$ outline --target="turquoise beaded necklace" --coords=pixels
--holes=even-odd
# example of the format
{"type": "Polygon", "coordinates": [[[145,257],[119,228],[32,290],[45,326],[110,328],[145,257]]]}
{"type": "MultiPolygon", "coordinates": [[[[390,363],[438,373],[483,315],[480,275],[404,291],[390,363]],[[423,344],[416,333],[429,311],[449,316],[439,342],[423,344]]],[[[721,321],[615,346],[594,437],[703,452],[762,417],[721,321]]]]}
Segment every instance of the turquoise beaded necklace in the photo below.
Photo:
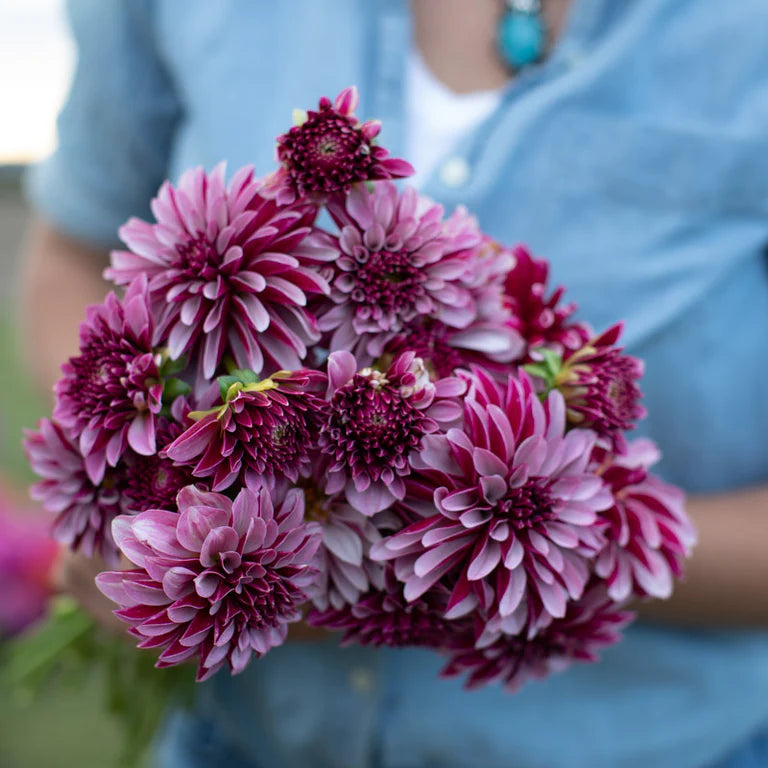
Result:
{"type": "Polygon", "coordinates": [[[544,53],[546,38],[545,28],[541,8],[541,0],[505,0],[506,9],[500,21],[497,34],[497,41],[499,53],[506,64],[515,72],[539,61],[544,53]]]}

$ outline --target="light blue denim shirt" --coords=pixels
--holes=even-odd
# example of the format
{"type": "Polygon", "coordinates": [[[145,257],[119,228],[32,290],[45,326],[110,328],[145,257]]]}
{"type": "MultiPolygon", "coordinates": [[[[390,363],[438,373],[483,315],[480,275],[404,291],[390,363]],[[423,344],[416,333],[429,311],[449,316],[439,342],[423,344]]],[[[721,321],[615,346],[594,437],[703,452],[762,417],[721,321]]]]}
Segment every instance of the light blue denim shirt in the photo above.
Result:
{"type": "MultiPolygon", "coordinates": [[[[424,189],[449,209],[462,202],[477,214],[485,231],[508,243],[523,241],[551,261],[555,283],[564,283],[586,319],[599,330],[624,317],[628,349],[646,359],[645,402],[651,414],[638,431],[653,436],[664,450],[663,475],[693,492],[720,491],[768,481],[768,357],[765,343],[768,324],[768,4],[764,0],[574,0],[569,24],[547,62],[521,75],[506,91],[500,108],[454,148],[424,189]],[[443,173],[460,162],[467,174],[443,173]]],[[[768,633],[676,630],[637,626],[596,665],[578,667],[510,696],[495,687],[465,694],[457,681],[438,681],[439,658],[425,651],[339,650],[330,643],[289,645],[271,652],[237,679],[220,675],[201,689],[200,720],[177,726],[176,763],[166,755],[167,765],[340,766],[402,768],[473,766],[531,768],[694,768],[715,762],[768,725],[768,633]]],[[[60,149],[30,177],[30,195],[39,209],[62,229],[95,243],[113,244],[117,227],[131,214],[148,216],[148,201],[165,175],[175,177],[188,166],[228,160],[230,170],[253,161],[261,173],[272,169],[273,137],[286,128],[294,106],[306,107],[354,82],[361,88],[360,116],[383,119],[382,143],[402,155],[404,70],[410,38],[408,4],[402,0],[74,0],[69,4],[81,55],[71,98],[60,119],[60,149]]]]}

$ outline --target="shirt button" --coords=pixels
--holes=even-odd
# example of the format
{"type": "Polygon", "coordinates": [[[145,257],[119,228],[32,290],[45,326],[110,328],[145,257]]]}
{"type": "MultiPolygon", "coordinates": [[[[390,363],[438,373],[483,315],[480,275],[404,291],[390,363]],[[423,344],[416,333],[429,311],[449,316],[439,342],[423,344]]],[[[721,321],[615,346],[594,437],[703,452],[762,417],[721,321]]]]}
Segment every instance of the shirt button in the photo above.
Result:
{"type": "Polygon", "coordinates": [[[440,170],[440,178],[445,187],[458,188],[465,185],[469,179],[471,171],[469,164],[463,157],[452,157],[445,161],[440,170]]]}
{"type": "Polygon", "coordinates": [[[349,672],[349,685],[354,691],[360,694],[368,694],[374,689],[375,683],[374,677],[371,671],[362,667],[356,667],[349,672]]]}

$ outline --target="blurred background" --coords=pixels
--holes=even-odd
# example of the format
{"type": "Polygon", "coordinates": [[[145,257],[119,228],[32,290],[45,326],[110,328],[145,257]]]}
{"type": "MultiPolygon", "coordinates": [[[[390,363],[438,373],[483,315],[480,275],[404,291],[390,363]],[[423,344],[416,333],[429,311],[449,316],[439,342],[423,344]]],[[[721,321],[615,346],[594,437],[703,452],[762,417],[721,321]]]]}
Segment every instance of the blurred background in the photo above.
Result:
{"type": "MultiPolygon", "coordinates": [[[[28,499],[27,488],[31,478],[19,441],[23,426],[33,426],[49,407],[25,376],[17,343],[14,316],[21,257],[28,214],[21,191],[24,168],[48,154],[55,144],[55,118],[64,97],[74,64],[74,53],[64,17],[63,0],[0,0],[0,580],[0,665],[6,637],[32,619],[18,606],[31,603],[29,593],[20,594],[22,576],[38,603],[43,598],[46,572],[51,560],[51,548],[42,535],[48,524],[28,499]],[[20,552],[19,541],[34,542],[35,550],[20,552]]],[[[64,681],[54,681],[34,697],[19,691],[0,690],[0,768],[109,768],[117,764],[120,731],[105,712],[102,680],[94,679],[75,689],[64,681]],[[88,739],[83,739],[83,722],[88,723],[88,739]]]]}

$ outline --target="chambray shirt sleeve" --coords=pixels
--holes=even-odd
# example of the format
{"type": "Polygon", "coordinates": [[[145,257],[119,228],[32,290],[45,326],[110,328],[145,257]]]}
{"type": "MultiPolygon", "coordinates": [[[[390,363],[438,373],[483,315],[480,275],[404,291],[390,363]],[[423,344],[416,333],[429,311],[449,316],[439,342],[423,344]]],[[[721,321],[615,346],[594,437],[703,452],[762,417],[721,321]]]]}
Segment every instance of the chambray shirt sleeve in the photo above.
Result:
{"type": "Polygon", "coordinates": [[[166,174],[170,149],[181,112],[174,86],[158,54],[153,35],[151,0],[69,0],[67,10],[77,49],[77,62],[70,93],[58,120],[58,147],[48,159],[31,169],[26,180],[27,195],[34,207],[60,230],[96,245],[109,247],[117,244],[117,229],[130,215],[147,216],[149,203],[166,174]]]}

